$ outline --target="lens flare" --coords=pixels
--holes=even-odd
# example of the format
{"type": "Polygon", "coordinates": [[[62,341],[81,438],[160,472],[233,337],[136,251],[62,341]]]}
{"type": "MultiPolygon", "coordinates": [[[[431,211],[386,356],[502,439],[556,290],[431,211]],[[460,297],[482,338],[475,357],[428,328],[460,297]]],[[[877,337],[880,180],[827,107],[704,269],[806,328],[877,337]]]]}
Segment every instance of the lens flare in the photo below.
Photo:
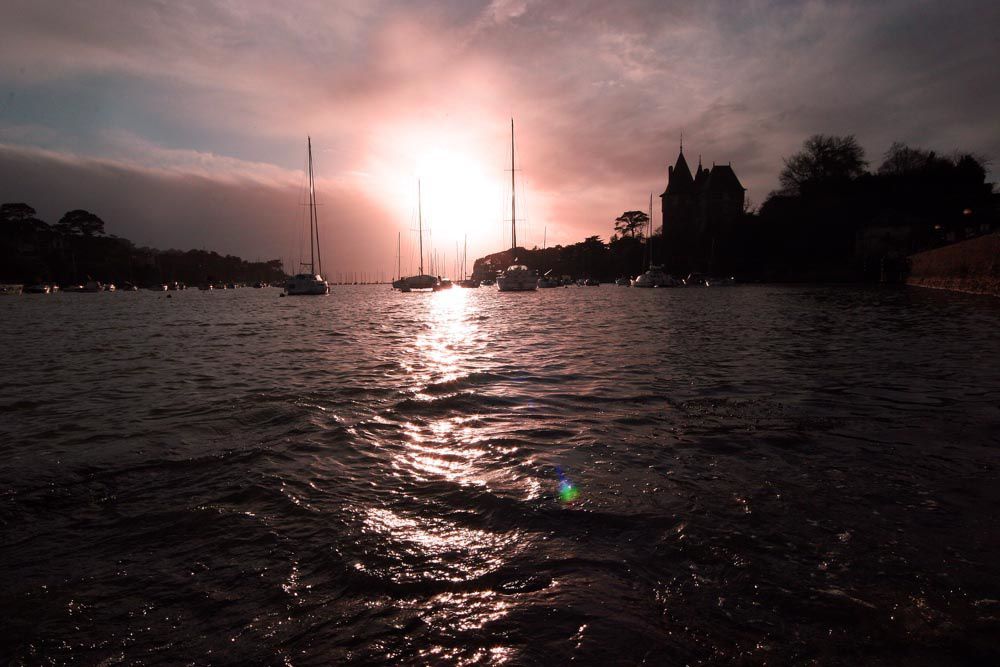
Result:
{"type": "Polygon", "coordinates": [[[556,468],[559,479],[558,490],[558,496],[561,503],[568,504],[574,502],[580,496],[579,488],[568,479],[560,468],[556,468]]]}

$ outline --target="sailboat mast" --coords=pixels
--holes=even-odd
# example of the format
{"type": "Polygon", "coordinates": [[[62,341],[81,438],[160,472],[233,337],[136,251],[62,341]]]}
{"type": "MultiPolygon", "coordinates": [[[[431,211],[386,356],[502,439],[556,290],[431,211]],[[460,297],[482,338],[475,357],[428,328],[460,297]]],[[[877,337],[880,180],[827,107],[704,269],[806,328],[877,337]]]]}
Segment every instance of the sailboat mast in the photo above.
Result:
{"type": "Polygon", "coordinates": [[[419,263],[419,275],[424,275],[423,257],[422,234],[422,214],[421,191],[421,186],[419,178],[418,180],[418,230],[420,254],[419,263]]]}
{"type": "Polygon", "coordinates": [[[653,254],[652,256],[653,230],[652,207],[652,193],[650,193],[649,206],[649,214],[648,218],[649,228],[649,234],[647,238],[647,242],[649,245],[649,268],[652,269],[653,254]]]}
{"type": "Polygon", "coordinates": [[[397,241],[397,274],[396,279],[401,278],[401,232],[398,232],[397,241]]]}
{"type": "Polygon", "coordinates": [[[315,275],[315,255],[314,232],[315,226],[314,222],[315,216],[315,197],[313,175],[313,168],[311,146],[311,137],[307,136],[309,199],[309,207],[310,215],[309,219],[310,227],[309,233],[310,237],[310,273],[315,275]]]}
{"type": "Polygon", "coordinates": [[[516,206],[514,153],[514,122],[512,117],[511,119],[511,164],[512,198],[512,249],[517,248],[516,235],[516,206]]]}
{"type": "Polygon", "coordinates": [[[464,238],[463,256],[462,265],[462,276],[463,280],[467,279],[467,234],[464,238]]]}

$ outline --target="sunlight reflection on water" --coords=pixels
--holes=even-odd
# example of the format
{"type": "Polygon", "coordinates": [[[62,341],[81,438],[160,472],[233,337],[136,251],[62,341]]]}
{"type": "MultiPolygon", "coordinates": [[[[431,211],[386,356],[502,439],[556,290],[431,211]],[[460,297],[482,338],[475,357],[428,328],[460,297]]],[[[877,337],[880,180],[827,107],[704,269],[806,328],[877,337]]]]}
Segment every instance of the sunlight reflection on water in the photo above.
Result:
{"type": "Polygon", "coordinates": [[[714,290],[627,290],[608,286],[504,295],[485,289],[407,295],[361,286],[336,288],[329,298],[296,302],[264,290],[115,294],[1,301],[0,360],[0,489],[3,499],[0,602],[15,663],[161,662],[200,663],[210,654],[234,663],[369,663],[538,664],[555,655],[586,663],[677,663],[799,662],[840,650],[872,663],[904,646],[939,663],[941,646],[972,645],[968,654],[992,665],[998,563],[982,530],[996,504],[997,345],[1000,307],[966,297],[910,290],[753,286],[714,290]]]}

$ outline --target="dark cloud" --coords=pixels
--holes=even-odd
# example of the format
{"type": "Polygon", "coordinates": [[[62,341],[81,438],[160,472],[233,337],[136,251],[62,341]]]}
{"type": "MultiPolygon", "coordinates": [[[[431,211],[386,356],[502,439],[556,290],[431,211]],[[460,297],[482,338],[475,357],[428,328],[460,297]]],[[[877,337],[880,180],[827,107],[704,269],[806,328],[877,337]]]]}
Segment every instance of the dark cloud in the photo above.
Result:
{"type": "MultiPolygon", "coordinates": [[[[202,248],[252,259],[281,259],[292,268],[299,261],[304,223],[304,196],[301,184],[275,179],[271,185],[258,178],[224,177],[158,170],[106,160],[78,159],[0,145],[0,201],[25,201],[38,210],[40,218],[53,224],[68,210],[82,208],[98,214],[106,223],[106,232],[130,239],[138,245],[179,249],[202,248]]],[[[333,271],[389,269],[391,264],[387,247],[374,246],[372,238],[386,238],[394,228],[394,222],[378,203],[357,192],[327,185],[320,191],[323,253],[333,271]]]]}

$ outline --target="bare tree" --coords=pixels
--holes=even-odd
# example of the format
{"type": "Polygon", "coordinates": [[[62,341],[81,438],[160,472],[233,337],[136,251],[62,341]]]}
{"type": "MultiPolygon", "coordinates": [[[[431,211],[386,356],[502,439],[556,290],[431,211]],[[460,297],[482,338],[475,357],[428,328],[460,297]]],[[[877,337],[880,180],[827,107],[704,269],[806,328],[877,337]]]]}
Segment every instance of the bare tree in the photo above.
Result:
{"type": "Polygon", "coordinates": [[[856,178],[864,173],[868,162],[864,158],[864,151],[853,135],[841,137],[816,134],[806,140],[801,151],[784,160],[784,167],[780,175],[780,182],[784,191],[789,194],[800,194],[805,190],[838,185],[856,178]]]}

